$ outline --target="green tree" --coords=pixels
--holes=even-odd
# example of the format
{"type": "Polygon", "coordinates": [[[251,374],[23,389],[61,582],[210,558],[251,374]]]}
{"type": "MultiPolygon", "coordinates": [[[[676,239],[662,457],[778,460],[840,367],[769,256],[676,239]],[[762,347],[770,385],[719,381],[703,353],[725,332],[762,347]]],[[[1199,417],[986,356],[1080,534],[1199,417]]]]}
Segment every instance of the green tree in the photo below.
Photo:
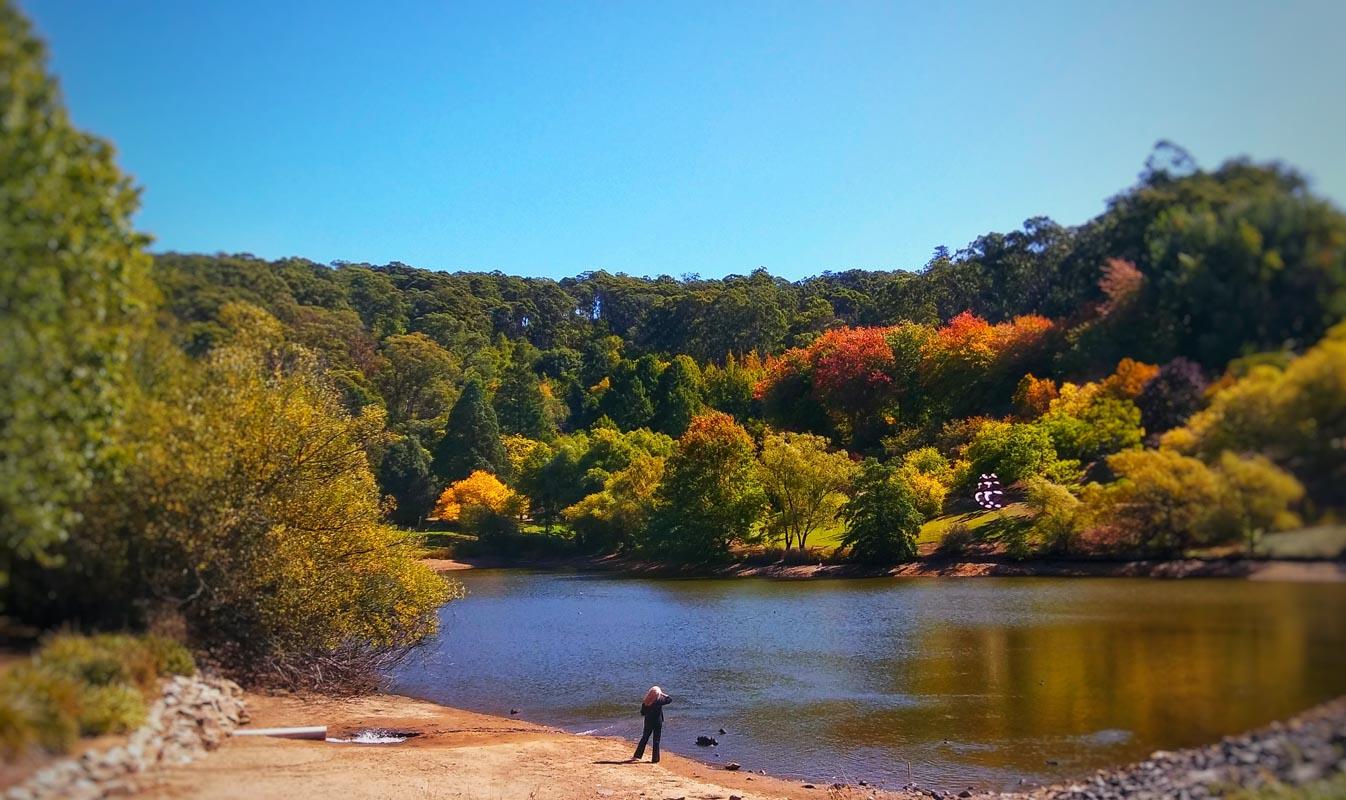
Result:
{"type": "Polygon", "coordinates": [[[376,384],[385,402],[390,422],[397,424],[410,421],[441,418],[453,397],[453,386],[460,374],[459,360],[423,333],[391,335],[384,340],[382,351],[385,361],[376,378],[376,384]]]}
{"type": "Polygon", "coordinates": [[[479,381],[469,380],[449,414],[444,435],[435,448],[432,467],[435,474],[443,483],[461,480],[478,470],[501,476],[508,475],[509,469],[508,457],[502,442],[497,418],[479,381]]]}
{"type": "Polygon", "coordinates": [[[437,482],[432,472],[430,455],[414,436],[406,436],[394,443],[386,450],[380,463],[377,477],[381,490],[395,500],[396,506],[390,515],[392,520],[403,526],[416,526],[422,523],[436,500],[437,482]]]}
{"type": "Polygon", "coordinates": [[[729,416],[721,412],[709,412],[694,419],[667,463],[663,481],[658,490],[655,510],[643,548],[653,556],[684,563],[709,563],[727,558],[731,542],[750,539],[765,507],[765,495],[759,480],[753,443],[746,431],[729,416]]]}
{"type": "Polygon", "coordinates": [[[971,474],[995,473],[1006,486],[1028,477],[1043,474],[1057,459],[1049,433],[1037,424],[992,422],[981,426],[966,450],[966,457],[971,463],[971,474]]]}
{"type": "Polygon", "coordinates": [[[214,352],[199,366],[178,362],[149,366],[119,444],[136,453],[114,481],[100,482],[87,500],[81,534],[65,544],[63,566],[31,576],[25,612],[43,621],[72,620],[91,626],[144,624],[161,614],[181,615],[192,643],[237,675],[259,680],[285,675],[295,683],[368,685],[385,659],[435,630],[437,606],[456,595],[456,588],[420,564],[407,536],[383,523],[379,491],[366,454],[385,440],[383,409],[374,406],[355,418],[345,413],[334,390],[312,369],[277,374],[258,354],[227,346],[214,352]],[[196,407],[209,413],[183,413],[196,407]]]}
{"type": "Polygon", "coordinates": [[[585,497],[577,503],[565,509],[563,513],[576,532],[579,546],[588,551],[601,551],[622,548],[647,530],[655,505],[655,496],[663,476],[665,464],[664,457],[640,454],[634,457],[627,467],[608,476],[601,490],[585,497]]]}
{"type": "Polygon", "coordinates": [[[407,331],[409,304],[386,273],[363,266],[343,266],[337,273],[339,282],[345,287],[350,304],[357,312],[366,326],[376,338],[381,339],[407,331]]]}
{"type": "Polygon", "coordinates": [[[700,370],[690,356],[680,355],[675,357],[659,377],[656,393],[654,422],[657,429],[676,438],[683,434],[694,417],[701,413],[705,406],[703,401],[700,370]]]}
{"type": "Polygon", "coordinates": [[[123,378],[130,345],[144,316],[144,303],[153,293],[147,281],[149,260],[142,250],[149,240],[133,230],[131,217],[138,204],[138,193],[115,164],[110,144],[73,128],[55,81],[47,72],[45,47],[33,36],[29,24],[9,2],[0,2],[0,266],[0,454],[0,583],[17,560],[40,559],[79,522],[76,507],[95,479],[124,409],[123,378]]]}
{"type": "Polygon", "coordinates": [[[542,441],[548,441],[556,436],[556,428],[547,407],[547,402],[536,375],[526,363],[517,363],[510,366],[505,372],[494,399],[494,405],[501,430],[506,433],[515,434],[542,441]]]}
{"type": "Polygon", "coordinates": [[[771,433],[765,436],[761,454],[762,480],[773,509],[770,525],[772,532],[781,537],[787,550],[797,545],[801,550],[806,549],[808,535],[833,523],[847,499],[844,492],[855,472],[855,466],[845,452],[828,452],[828,441],[820,436],[803,433],[771,433]]]}
{"type": "Polygon", "coordinates": [[[841,512],[848,526],[841,545],[850,549],[851,556],[862,561],[874,563],[892,563],[916,557],[916,541],[923,519],[910,489],[895,468],[871,458],[865,460],[854,483],[853,494],[841,512]]]}
{"type": "Polygon", "coordinates": [[[1036,424],[1047,431],[1058,457],[1077,459],[1086,463],[1123,450],[1139,446],[1144,435],[1141,425],[1141,412],[1134,402],[1100,393],[1093,396],[1076,416],[1063,410],[1054,409],[1043,416],[1036,424]]]}

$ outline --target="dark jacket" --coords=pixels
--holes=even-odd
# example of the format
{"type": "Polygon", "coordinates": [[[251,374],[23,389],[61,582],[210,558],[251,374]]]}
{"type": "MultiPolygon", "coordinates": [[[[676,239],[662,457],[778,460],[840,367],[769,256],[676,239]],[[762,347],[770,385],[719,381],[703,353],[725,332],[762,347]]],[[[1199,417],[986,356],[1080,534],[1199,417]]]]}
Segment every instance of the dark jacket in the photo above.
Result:
{"type": "Polygon", "coordinates": [[[645,718],[646,725],[658,727],[662,725],[664,719],[663,714],[663,707],[672,701],[672,696],[665,696],[658,699],[652,704],[642,704],[640,712],[645,718]]]}

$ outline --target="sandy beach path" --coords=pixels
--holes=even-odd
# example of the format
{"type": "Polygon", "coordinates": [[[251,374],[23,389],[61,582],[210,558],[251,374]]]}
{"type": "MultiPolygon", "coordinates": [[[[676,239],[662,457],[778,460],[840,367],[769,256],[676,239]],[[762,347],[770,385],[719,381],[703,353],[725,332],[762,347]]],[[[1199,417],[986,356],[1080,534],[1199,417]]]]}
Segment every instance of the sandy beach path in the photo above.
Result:
{"type": "Polygon", "coordinates": [[[254,737],[231,738],[220,750],[192,763],[157,771],[138,798],[251,798],[255,800],[398,798],[454,798],[460,800],[502,800],[603,798],[711,800],[785,798],[894,798],[902,796],[853,786],[839,791],[823,784],[812,788],[766,776],[728,771],[667,753],[659,764],[625,762],[633,746],[620,739],[573,735],[535,724],[448,708],[399,696],[381,695],[343,699],[315,697],[278,697],[250,694],[247,699],[253,727],[328,724],[330,737],[343,737],[361,728],[374,727],[417,732],[417,736],[397,745],[342,744],[254,737]]]}

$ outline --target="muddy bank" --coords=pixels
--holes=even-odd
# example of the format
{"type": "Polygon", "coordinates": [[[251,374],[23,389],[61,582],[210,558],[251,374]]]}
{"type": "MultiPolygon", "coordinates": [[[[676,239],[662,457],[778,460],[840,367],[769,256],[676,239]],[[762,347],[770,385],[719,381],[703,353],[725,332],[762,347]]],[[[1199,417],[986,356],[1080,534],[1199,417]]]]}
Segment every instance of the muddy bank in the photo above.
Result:
{"type": "Polygon", "coordinates": [[[620,575],[658,577],[759,577],[779,579],[812,579],[882,577],[1130,577],[1177,578],[1214,577],[1285,581],[1322,582],[1346,582],[1346,562],[1228,559],[1139,560],[1135,561],[1064,560],[1020,561],[979,560],[973,561],[928,558],[892,566],[878,566],[844,563],[798,563],[745,561],[717,567],[680,567],[617,556],[598,556],[532,561],[515,561],[500,559],[435,559],[424,562],[441,573],[484,568],[516,568],[550,571],[608,572],[620,575]]]}

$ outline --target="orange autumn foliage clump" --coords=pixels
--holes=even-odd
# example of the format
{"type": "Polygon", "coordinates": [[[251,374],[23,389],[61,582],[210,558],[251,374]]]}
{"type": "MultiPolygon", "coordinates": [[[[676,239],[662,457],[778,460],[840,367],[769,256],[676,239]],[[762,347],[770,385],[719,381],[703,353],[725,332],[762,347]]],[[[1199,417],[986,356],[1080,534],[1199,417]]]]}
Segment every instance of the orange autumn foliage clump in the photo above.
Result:
{"type": "Polygon", "coordinates": [[[1133,400],[1139,396],[1147,383],[1159,373],[1159,366],[1136,361],[1130,358],[1123,358],[1119,363],[1114,373],[1102,381],[1102,390],[1119,398],[1133,400]]]}
{"type": "Polygon", "coordinates": [[[1021,416],[1027,419],[1035,419],[1046,413],[1049,409],[1052,401],[1060,395],[1056,382],[1049,378],[1038,378],[1030,373],[1025,375],[1018,385],[1013,400],[1015,408],[1021,416]]]}
{"type": "Polygon", "coordinates": [[[894,354],[887,341],[888,328],[839,328],[827,332],[808,347],[814,366],[813,383],[818,399],[826,405],[845,411],[852,411],[872,405],[876,397],[882,395],[894,381],[891,372],[895,362],[894,354]]]}
{"type": "Polygon", "coordinates": [[[439,498],[430,518],[451,522],[458,522],[464,510],[475,507],[486,509],[497,514],[516,515],[523,510],[523,497],[505,485],[492,474],[479,470],[447,487],[439,498]]]}

